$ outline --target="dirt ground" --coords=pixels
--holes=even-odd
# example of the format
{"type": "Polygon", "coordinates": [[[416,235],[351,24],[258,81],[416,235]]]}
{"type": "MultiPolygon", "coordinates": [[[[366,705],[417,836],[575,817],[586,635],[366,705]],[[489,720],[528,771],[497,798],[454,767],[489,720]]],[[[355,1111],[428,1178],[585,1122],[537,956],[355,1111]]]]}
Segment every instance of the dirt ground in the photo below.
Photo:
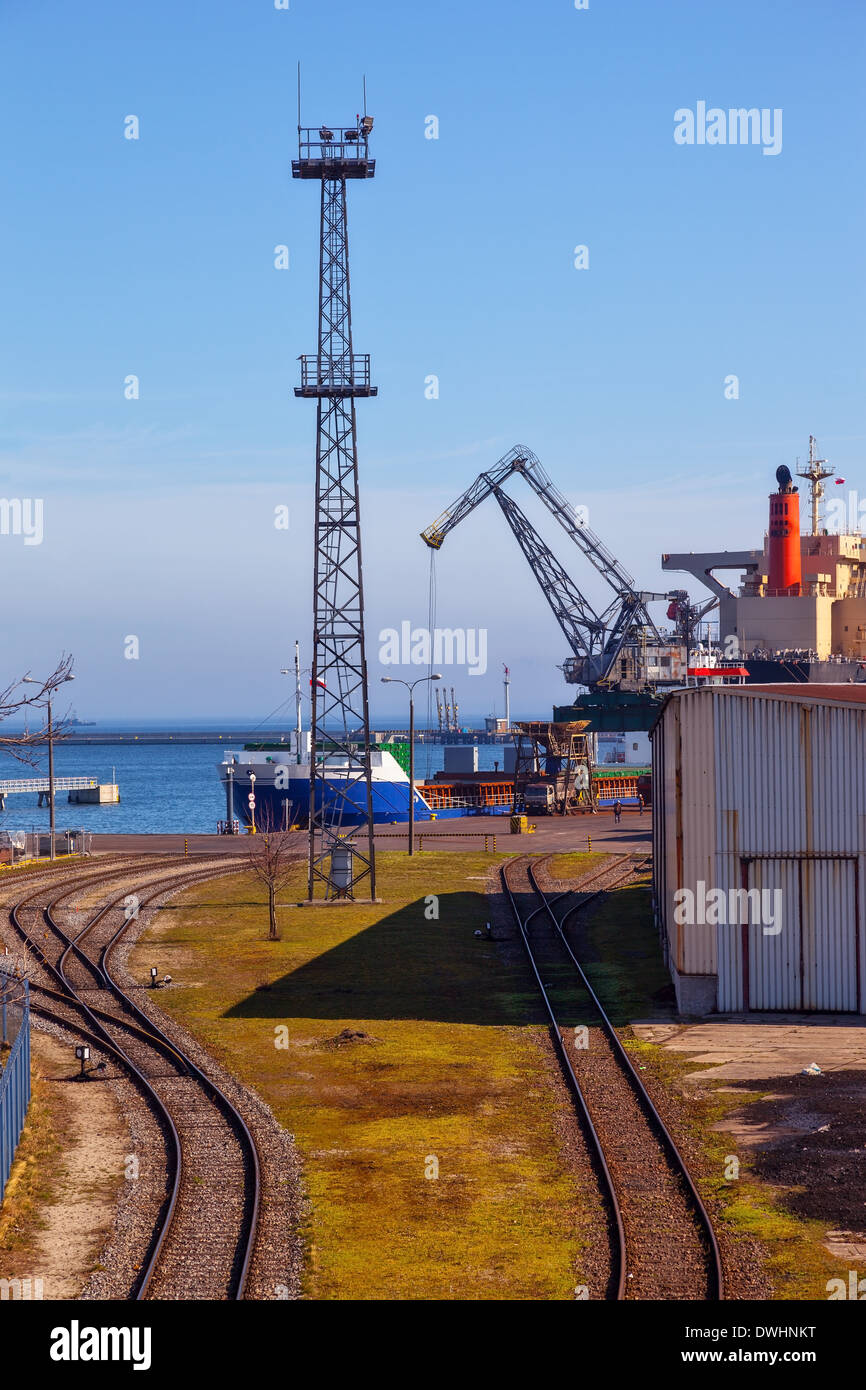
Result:
{"type": "MultiPolygon", "coordinates": [[[[11,1234],[14,1241],[3,1262],[12,1278],[42,1279],[42,1297],[47,1300],[77,1298],[94,1267],[94,1262],[115,1219],[118,1190],[123,1178],[125,1156],[129,1147],[125,1120],[109,1087],[100,1081],[76,1082],[74,1078],[78,1065],[69,1046],[35,1028],[32,1035],[33,1065],[43,1079],[41,1092],[53,1143],[52,1169],[37,1214],[17,1225],[11,1234]]],[[[16,1183],[24,1180],[14,1169],[6,1196],[14,1202],[16,1183]]]]}
{"type": "Polygon", "coordinates": [[[699,1067],[689,1075],[689,1083],[711,1085],[750,1101],[720,1124],[719,1130],[732,1134],[738,1146],[748,1151],[749,1163],[756,1176],[784,1192],[786,1208],[794,1214],[823,1222],[827,1228],[826,1249],[840,1258],[866,1261],[866,1018],[775,1016],[706,1020],[693,1024],[635,1023],[637,1036],[689,1057],[699,1067]],[[819,1075],[803,1074],[815,1062],[822,1071],[819,1075]]]}

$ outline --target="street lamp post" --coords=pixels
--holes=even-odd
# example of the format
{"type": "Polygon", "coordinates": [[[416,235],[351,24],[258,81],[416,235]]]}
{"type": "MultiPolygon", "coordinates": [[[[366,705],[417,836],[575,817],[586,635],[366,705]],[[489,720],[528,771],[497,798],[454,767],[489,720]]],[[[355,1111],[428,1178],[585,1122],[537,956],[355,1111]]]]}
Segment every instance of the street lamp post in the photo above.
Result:
{"type": "MultiPolygon", "coordinates": [[[[56,857],[55,846],[55,820],[53,728],[52,700],[56,686],[48,689],[46,693],[49,776],[49,852],[50,860],[54,861],[56,857]]],[[[36,678],[25,676],[22,683],[29,683],[42,684],[36,678]]],[[[74,680],[74,675],[68,674],[58,684],[74,680]]]]}
{"type": "Polygon", "coordinates": [[[441,681],[442,677],[439,672],[419,678],[411,683],[397,678],[381,677],[382,683],[399,683],[404,685],[409,692],[409,784],[410,790],[409,805],[408,855],[414,855],[414,693],[414,689],[417,684],[427,681],[441,681]]]}

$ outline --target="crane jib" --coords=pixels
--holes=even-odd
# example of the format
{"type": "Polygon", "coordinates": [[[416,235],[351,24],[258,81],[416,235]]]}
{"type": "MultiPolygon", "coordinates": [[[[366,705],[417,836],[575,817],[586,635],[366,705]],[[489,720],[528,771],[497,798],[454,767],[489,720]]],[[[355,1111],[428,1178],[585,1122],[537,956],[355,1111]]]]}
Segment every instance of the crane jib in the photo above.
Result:
{"type": "Polygon", "coordinates": [[[517,444],[490,469],[481,473],[467,490],[420,535],[429,548],[439,550],[448,534],[487,497],[494,495],[574,655],[566,677],[591,686],[608,679],[623,647],[638,640],[664,645],[665,640],[648,612],[647,602],[673,596],[638,590],[632,577],[553,483],[532,451],[517,444]],[[503,485],[514,473],[520,473],[568,535],[613,590],[615,597],[603,614],[597,614],[513,499],[503,489],[503,485]]]}

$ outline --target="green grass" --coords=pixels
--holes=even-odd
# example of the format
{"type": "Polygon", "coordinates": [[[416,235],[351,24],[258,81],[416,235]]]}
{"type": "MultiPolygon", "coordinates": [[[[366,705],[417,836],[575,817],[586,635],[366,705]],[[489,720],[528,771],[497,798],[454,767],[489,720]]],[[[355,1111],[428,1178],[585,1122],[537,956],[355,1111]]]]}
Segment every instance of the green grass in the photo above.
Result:
{"type": "MultiPolygon", "coordinates": [[[[412,859],[397,853],[379,855],[381,904],[280,908],[281,941],[268,943],[264,891],[245,874],[192,890],[156,919],[133,954],[130,968],[143,980],[153,962],[179,984],[160,996],[160,1004],[191,1028],[225,1064],[257,1089],[297,1140],[310,1207],[305,1293],[317,1299],[565,1299],[573,1297],[584,1227],[580,1194],[560,1152],[555,1126],[559,1101],[541,1039],[546,1036],[535,989],[521,952],[473,936],[490,917],[484,876],[502,856],[425,852],[412,859]],[[330,1045],[344,1028],[365,1032],[370,1040],[343,1047],[330,1045]]],[[[302,870],[281,899],[290,903],[305,896],[302,870]]]]}
{"type": "Polygon", "coordinates": [[[674,1017],[675,1004],[673,987],[664,964],[659,940],[652,923],[649,876],[645,874],[600,902],[597,909],[591,910],[580,931],[581,948],[576,953],[614,1026],[624,1026],[640,1016],[674,1017]]]}
{"type": "MultiPolygon", "coordinates": [[[[379,856],[382,905],[280,908],[281,941],[268,943],[264,892],[245,875],[191,890],[151,926],[133,955],[132,968],[143,981],[152,962],[172,974],[179,986],[160,995],[160,1004],[191,1028],[230,1069],[258,1089],[297,1140],[310,1204],[305,1291],[310,1298],[566,1299],[579,1281],[588,1201],[568,1175],[556,1135],[557,1100],[539,1040],[547,1033],[521,951],[504,952],[472,934],[490,917],[483,878],[505,856],[423,853],[411,860],[398,853],[379,856]],[[371,1040],[342,1048],[327,1045],[345,1028],[364,1031],[371,1040]],[[424,915],[428,896],[438,897],[438,920],[424,915]],[[425,1178],[435,1156],[439,1177],[425,1178]]],[[[823,1248],[824,1224],[800,1219],[785,1209],[785,1194],[754,1177],[743,1154],[738,1182],[725,1181],[725,1158],[736,1143],[712,1127],[759,1096],[731,1095],[705,1081],[680,1109],[680,1124],[700,1152],[698,1186],[735,1238],[757,1238],[777,1299],[826,1298],[826,1280],[845,1271],[823,1248]]],[[[680,1092],[696,1062],[631,1036],[628,1026],[635,1018],[674,1018],[673,1001],[644,885],[620,889],[581,927],[579,956],[639,1068],[660,1086],[680,1092]]],[[[556,855],[549,871],[566,882],[592,871],[600,856],[556,855]]],[[[301,900],[306,889],[301,870],[283,900],[301,900]]],[[[557,991],[567,1006],[571,985],[563,971],[557,991]]]]}
{"type": "Polygon", "coordinates": [[[598,852],[583,851],[563,853],[552,856],[548,864],[548,873],[555,880],[566,883],[574,883],[600,868],[609,856],[598,852]]]}

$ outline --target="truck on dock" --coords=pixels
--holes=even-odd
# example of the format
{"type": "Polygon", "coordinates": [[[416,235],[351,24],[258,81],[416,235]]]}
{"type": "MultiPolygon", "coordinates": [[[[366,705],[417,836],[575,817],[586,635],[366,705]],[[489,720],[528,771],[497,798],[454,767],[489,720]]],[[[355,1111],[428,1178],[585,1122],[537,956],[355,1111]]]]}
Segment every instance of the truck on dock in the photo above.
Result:
{"type": "Polygon", "coordinates": [[[590,791],[590,768],[585,765],[579,765],[572,769],[572,775],[560,773],[555,775],[528,781],[523,794],[523,800],[526,811],[533,814],[568,814],[572,812],[592,810],[590,791]]]}

